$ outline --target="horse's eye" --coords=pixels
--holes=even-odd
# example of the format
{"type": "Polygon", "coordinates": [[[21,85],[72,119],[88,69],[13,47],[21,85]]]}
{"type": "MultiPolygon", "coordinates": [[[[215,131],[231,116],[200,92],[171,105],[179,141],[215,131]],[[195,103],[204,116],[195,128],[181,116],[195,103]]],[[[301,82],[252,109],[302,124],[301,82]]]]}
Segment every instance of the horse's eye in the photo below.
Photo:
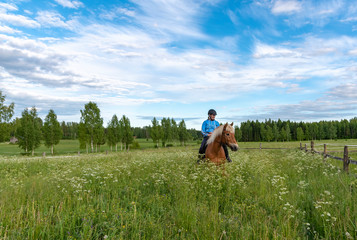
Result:
{"type": "Polygon", "coordinates": [[[227,133],[227,136],[229,136],[229,133],[227,133]]]}

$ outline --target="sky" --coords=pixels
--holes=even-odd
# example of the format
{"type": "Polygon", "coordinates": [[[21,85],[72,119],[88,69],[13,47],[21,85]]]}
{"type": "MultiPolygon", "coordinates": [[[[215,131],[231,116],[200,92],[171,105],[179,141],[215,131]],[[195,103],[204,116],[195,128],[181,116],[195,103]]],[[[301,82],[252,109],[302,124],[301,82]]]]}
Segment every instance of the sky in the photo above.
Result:
{"type": "Polygon", "coordinates": [[[357,116],[357,0],[253,0],[249,1],[243,0],[120,0],[0,0],[0,89],[6,97],[6,104],[15,102],[15,117],[21,117],[22,110],[35,106],[43,120],[51,108],[56,112],[59,121],[80,122],[80,111],[89,100],[98,104],[105,127],[115,113],[119,117],[126,115],[134,127],[149,126],[153,118],[171,117],[178,121],[184,119],[188,128],[200,129],[202,123],[207,117],[208,110],[212,108],[217,111],[216,120],[223,123],[232,122],[238,126],[242,121],[273,119],[310,122],[314,121],[350,119],[357,116]]]}

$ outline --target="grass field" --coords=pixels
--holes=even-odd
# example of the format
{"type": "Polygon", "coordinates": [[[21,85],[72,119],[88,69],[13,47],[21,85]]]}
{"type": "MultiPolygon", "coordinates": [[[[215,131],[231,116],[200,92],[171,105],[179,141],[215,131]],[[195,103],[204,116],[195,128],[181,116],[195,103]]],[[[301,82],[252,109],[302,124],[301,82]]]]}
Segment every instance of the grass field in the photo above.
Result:
{"type": "MultiPolygon", "coordinates": [[[[166,148],[104,154],[86,154],[48,158],[40,158],[13,156],[3,156],[0,161],[0,239],[357,239],[357,190],[356,169],[352,168],[349,175],[341,172],[342,163],[331,159],[324,163],[321,156],[309,154],[295,149],[287,150],[242,150],[230,154],[234,162],[226,165],[225,171],[207,163],[196,165],[197,150],[197,146],[166,148]]],[[[240,143],[241,147],[254,147],[260,143],[240,143]]],[[[283,145],[297,147],[297,142],[283,145]]]]}
{"type": "MultiPolygon", "coordinates": [[[[61,140],[59,144],[55,145],[54,149],[55,155],[65,155],[78,154],[78,152],[83,153],[87,153],[87,149],[80,149],[79,140],[61,140]]],[[[24,150],[20,149],[17,144],[0,143],[0,156],[9,156],[20,155],[24,154],[24,150]]],[[[154,148],[154,144],[150,138],[149,140],[143,139],[136,139],[140,146],[140,149],[154,148]]],[[[35,150],[35,156],[42,156],[44,151],[47,155],[51,155],[50,147],[48,148],[42,143],[40,147],[35,150]]],[[[110,147],[106,144],[98,148],[98,152],[102,152],[111,151],[110,147]]],[[[186,144],[190,146],[197,145],[196,141],[193,141],[186,144]]],[[[172,145],[179,146],[180,144],[177,142],[172,145]]],[[[118,150],[122,149],[121,148],[120,143],[118,146],[118,150]]],[[[115,151],[115,147],[113,147],[113,151],[115,151]]],[[[90,153],[90,148],[89,151],[90,153]]]]}
{"type": "MultiPolygon", "coordinates": [[[[343,157],[343,149],[345,145],[356,145],[356,147],[351,147],[350,150],[357,150],[357,139],[349,139],[347,140],[315,140],[315,146],[316,150],[323,151],[323,145],[325,142],[328,146],[328,151],[342,151],[339,153],[330,153],[333,155],[343,157]]],[[[86,149],[79,149],[79,140],[61,140],[59,144],[55,146],[55,155],[69,155],[78,154],[79,151],[82,154],[87,153],[86,149]]],[[[10,156],[23,155],[24,151],[15,144],[4,143],[0,143],[0,156],[10,156]]],[[[300,142],[293,141],[291,142],[261,142],[263,148],[297,148],[300,146],[300,142]]],[[[140,145],[140,149],[147,149],[154,148],[154,145],[151,139],[135,139],[140,145]]],[[[239,146],[242,148],[259,148],[261,143],[257,142],[239,142],[239,146]]],[[[35,156],[42,156],[43,152],[45,152],[47,156],[51,154],[50,149],[41,144],[41,146],[35,150],[35,156]]],[[[97,152],[102,152],[111,151],[110,147],[106,144],[99,148],[97,152]]],[[[192,141],[185,144],[188,146],[197,146],[198,149],[201,141],[192,141]]],[[[307,146],[310,150],[310,141],[302,141],[303,148],[307,143],[307,146]]],[[[351,157],[357,160],[357,153],[351,153],[351,157]]],[[[170,143],[175,146],[181,145],[177,142],[175,143],[170,143]]],[[[120,145],[118,145],[118,150],[120,150],[120,145]]],[[[115,151],[115,148],[112,149],[115,151]]],[[[161,148],[161,142],[160,145],[161,148]]]]}

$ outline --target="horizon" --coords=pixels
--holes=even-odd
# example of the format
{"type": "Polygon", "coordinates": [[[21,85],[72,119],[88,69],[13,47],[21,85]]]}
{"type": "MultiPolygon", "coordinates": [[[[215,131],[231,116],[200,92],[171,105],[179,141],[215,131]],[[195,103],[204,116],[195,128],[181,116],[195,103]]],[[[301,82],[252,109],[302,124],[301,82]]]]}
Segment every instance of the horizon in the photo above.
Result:
{"type": "Polygon", "coordinates": [[[40,118],[44,119],[50,109],[54,110],[60,122],[80,122],[80,111],[88,101],[96,102],[101,111],[105,126],[114,114],[118,116],[127,115],[133,127],[149,126],[153,118],[165,118],[184,119],[188,129],[200,129],[209,109],[213,108],[218,112],[217,119],[221,123],[232,122],[239,126],[241,122],[270,119],[299,122],[338,121],[356,117],[357,107],[357,1],[335,0],[322,1],[274,0],[231,1],[225,0],[194,1],[182,0],[163,1],[157,0],[98,1],[62,0],[4,0],[0,4],[0,89],[6,97],[5,104],[15,102],[15,114],[13,118],[20,117],[22,110],[36,106],[40,118]]]}
{"type": "MultiPolygon", "coordinates": [[[[254,119],[249,119],[245,120],[233,125],[234,127],[236,126],[241,127],[241,123],[254,122],[258,121],[260,123],[264,123],[268,121],[274,122],[278,122],[281,121],[284,123],[289,121],[291,123],[301,123],[306,124],[310,123],[329,122],[333,121],[340,122],[346,120],[350,122],[352,120],[357,119],[357,116],[354,116],[354,117],[347,119],[325,120],[324,119],[316,121],[303,121],[283,120],[279,118],[277,119],[270,119],[272,118],[262,120],[254,119]]],[[[161,124],[161,120],[164,118],[174,119],[178,125],[180,121],[184,120],[187,127],[187,123],[186,119],[177,118],[169,117],[155,117],[155,116],[150,120],[150,124],[142,126],[133,126],[131,123],[131,128],[135,128],[137,127],[141,128],[146,127],[151,127],[152,121],[154,117],[159,123],[160,126],[161,124]]],[[[79,124],[80,123],[80,119],[77,121],[68,121],[60,120],[56,119],[61,123],[63,122],[68,123],[75,123],[79,124]]],[[[103,119],[103,127],[107,129],[109,122],[105,123],[103,119]]],[[[188,129],[194,129],[198,131],[201,131],[201,126],[199,129],[186,127],[188,129]]],[[[230,124],[230,122],[225,122],[217,121],[222,125],[226,123],[230,124]]],[[[15,118],[19,118],[22,116],[17,116],[12,118],[12,120],[15,120],[15,118]]],[[[120,116],[117,115],[118,119],[121,119],[124,115],[120,116]]],[[[45,117],[37,116],[40,117],[43,122],[45,118],[45,117]]],[[[131,122],[130,117],[129,120],[131,122]]]]}

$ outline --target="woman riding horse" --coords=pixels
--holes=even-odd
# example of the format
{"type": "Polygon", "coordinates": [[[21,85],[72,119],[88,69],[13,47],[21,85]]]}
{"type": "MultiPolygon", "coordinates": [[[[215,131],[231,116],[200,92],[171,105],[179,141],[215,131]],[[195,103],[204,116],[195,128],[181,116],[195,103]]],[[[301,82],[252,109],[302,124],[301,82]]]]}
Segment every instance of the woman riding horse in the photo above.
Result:
{"type": "MultiPolygon", "coordinates": [[[[212,134],[215,128],[219,127],[220,126],[219,122],[215,120],[215,115],[216,117],[217,113],[214,109],[210,109],[208,112],[208,119],[203,122],[201,130],[203,135],[203,140],[201,144],[201,146],[199,150],[199,160],[197,161],[198,163],[203,159],[205,158],[205,154],[204,156],[207,146],[207,141],[212,134]]],[[[222,145],[223,148],[225,153],[226,159],[228,162],[232,162],[232,161],[229,156],[228,150],[226,145],[222,145]]]]}

